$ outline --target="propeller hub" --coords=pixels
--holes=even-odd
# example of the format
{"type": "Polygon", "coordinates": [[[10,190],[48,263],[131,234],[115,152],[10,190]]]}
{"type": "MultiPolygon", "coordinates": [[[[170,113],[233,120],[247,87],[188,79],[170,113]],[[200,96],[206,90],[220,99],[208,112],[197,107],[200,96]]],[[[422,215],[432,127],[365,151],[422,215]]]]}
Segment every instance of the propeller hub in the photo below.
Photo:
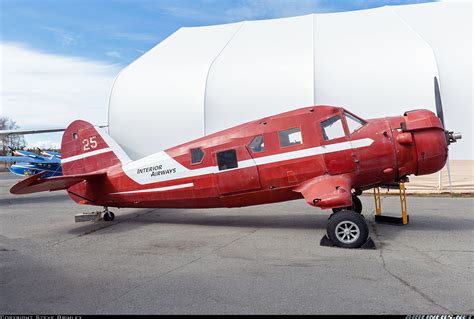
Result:
{"type": "Polygon", "coordinates": [[[462,139],[462,134],[459,132],[447,131],[447,136],[448,144],[457,142],[458,139],[462,139]]]}

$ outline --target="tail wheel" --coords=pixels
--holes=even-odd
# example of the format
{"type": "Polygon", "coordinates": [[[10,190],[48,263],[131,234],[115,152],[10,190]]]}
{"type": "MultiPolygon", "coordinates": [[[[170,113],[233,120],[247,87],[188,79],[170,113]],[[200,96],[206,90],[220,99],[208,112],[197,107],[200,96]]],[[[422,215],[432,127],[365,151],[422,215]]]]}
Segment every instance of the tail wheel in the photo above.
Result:
{"type": "Polygon", "coordinates": [[[365,218],[359,213],[349,210],[343,210],[335,213],[331,216],[327,225],[327,234],[330,240],[337,246],[345,248],[357,248],[363,245],[367,241],[369,234],[369,229],[365,218]]]}
{"type": "Polygon", "coordinates": [[[115,217],[114,213],[112,212],[106,212],[103,216],[103,220],[106,221],[113,221],[115,217]]]}
{"type": "Polygon", "coordinates": [[[358,196],[352,195],[352,206],[344,208],[333,208],[332,210],[334,213],[339,212],[343,210],[351,210],[356,212],[360,214],[362,213],[362,205],[361,201],[358,196]]]}

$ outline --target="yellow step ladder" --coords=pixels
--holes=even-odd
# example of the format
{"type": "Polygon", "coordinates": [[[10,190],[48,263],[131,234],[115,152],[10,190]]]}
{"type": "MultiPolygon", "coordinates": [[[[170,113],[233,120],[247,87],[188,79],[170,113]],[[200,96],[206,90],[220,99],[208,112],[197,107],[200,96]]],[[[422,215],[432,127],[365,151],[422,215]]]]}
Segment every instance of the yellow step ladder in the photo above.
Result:
{"type": "Polygon", "coordinates": [[[406,189],[404,183],[399,183],[399,194],[401,207],[401,211],[402,217],[395,217],[382,215],[382,211],[380,191],[379,187],[374,188],[375,212],[375,222],[382,223],[392,224],[397,225],[404,225],[408,224],[409,220],[409,216],[407,212],[407,208],[406,189]]]}

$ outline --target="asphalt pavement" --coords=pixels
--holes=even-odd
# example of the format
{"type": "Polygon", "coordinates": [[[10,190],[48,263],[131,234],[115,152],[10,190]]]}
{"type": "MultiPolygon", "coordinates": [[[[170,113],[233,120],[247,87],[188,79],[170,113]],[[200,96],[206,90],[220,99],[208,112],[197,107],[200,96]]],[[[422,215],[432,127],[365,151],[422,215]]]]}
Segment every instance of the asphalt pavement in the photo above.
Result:
{"type": "MultiPolygon", "coordinates": [[[[373,197],[361,196],[366,218],[378,249],[368,250],[321,247],[318,242],[325,233],[328,213],[308,206],[303,200],[233,209],[112,209],[116,215],[114,222],[74,223],[74,214],[95,211],[96,207],[76,205],[64,191],[18,196],[12,195],[7,191],[17,178],[7,173],[0,173],[0,314],[449,314],[474,314],[474,198],[458,198],[410,197],[407,202],[411,221],[407,226],[375,225],[373,197]]],[[[383,214],[400,216],[400,205],[398,197],[382,197],[383,214]]]]}

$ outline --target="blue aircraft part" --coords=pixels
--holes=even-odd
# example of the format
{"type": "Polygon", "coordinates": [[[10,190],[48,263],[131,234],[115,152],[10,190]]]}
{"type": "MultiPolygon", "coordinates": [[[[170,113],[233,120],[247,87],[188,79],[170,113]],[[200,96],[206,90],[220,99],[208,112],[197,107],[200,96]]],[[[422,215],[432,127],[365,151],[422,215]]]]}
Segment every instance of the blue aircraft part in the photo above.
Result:
{"type": "Polygon", "coordinates": [[[0,161],[13,162],[9,170],[14,174],[22,176],[31,176],[44,171],[45,173],[44,177],[62,176],[62,171],[60,153],[52,152],[43,152],[44,155],[39,155],[28,151],[20,150],[13,150],[13,153],[17,156],[0,156],[0,161]]]}
{"type": "Polygon", "coordinates": [[[22,176],[29,176],[34,175],[40,172],[47,172],[42,176],[45,178],[47,177],[62,176],[62,168],[60,164],[36,164],[20,163],[18,164],[14,164],[10,166],[9,170],[14,174],[22,176]]]}

